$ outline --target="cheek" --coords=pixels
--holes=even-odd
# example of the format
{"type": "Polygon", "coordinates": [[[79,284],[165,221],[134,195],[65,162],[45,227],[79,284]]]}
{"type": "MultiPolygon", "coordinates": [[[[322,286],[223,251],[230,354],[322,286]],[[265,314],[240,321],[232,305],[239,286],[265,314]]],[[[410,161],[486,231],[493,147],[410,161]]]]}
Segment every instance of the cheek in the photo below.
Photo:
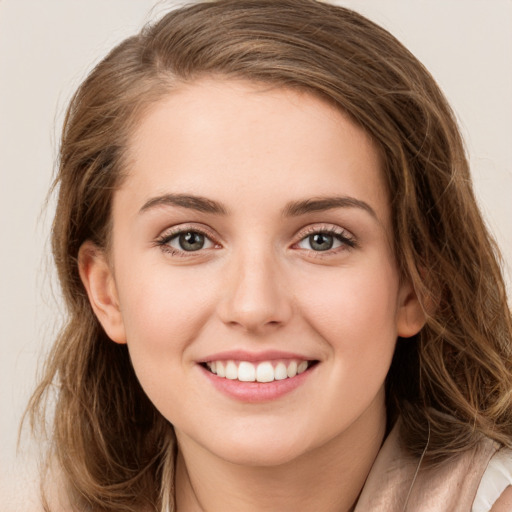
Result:
{"type": "Polygon", "coordinates": [[[134,265],[129,269],[123,269],[121,264],[119,270],[119,298],[127,335],[128,344],[134,346],[143,346],[145,351],[153,352],[158,356],[165,352],[172,353],[179,347],[182,351],[185,346],[193,341],[211,313],[213,301],[211,297],[214,292],[210,279],[202,279],[201,271],[196,268],[173,268],[164,264],[149,264],[143,265],[134,265]]]}
{"type": "Polygon", "coordinates": [[[357,267],[336,269],[331,273],[325,273],[302,280],[297,291],[304,317],[331,345],[335,349],[341,349],[348,354],[360,354],[367,350],[373,352],[377,349],[389,350],[389,345],[394,346],[397,337],[396,322],[398,278],[394,269],[379,262],[375,265],[370,265],[361,270],[357,267]]]}
{"type": "Polygon", "coordinates": [[[122,285],[119,290],[119,295],[131,361],[138,379],[149,398],[165,417],[174,419],[175,411],[187,405],[182,401],[192,393],[190,384],[185,377],[184,370],[191,365],[188,349],[198,337],[211,314],[211,288],[207,286],[199,286],[202,280],[196,268],[194,276],[183,269],[178,270],[163,266],[140,265],[136,272],[134,265],[131,271],[121,275],[121,267],[119,271],[119,281],[122,285]]]}

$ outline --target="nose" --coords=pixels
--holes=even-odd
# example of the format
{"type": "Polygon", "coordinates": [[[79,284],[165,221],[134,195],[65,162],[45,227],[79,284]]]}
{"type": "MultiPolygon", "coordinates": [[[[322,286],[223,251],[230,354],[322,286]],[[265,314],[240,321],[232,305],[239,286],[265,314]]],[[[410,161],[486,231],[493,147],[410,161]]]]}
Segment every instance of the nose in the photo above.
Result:
{"type": "Polygon", "coordinates": [[[289,322],[293,310],[291,296],[283,274],[278,267],[277,262],[270,255],[258,256],[256,253],[239,257],[236,261],[230,261],[229,271],[226,276],[223,298],[218,305],[218,314],[221,320],[228,326],[239,329],[245,332],[260,335],[276,330],[289,322]]]}

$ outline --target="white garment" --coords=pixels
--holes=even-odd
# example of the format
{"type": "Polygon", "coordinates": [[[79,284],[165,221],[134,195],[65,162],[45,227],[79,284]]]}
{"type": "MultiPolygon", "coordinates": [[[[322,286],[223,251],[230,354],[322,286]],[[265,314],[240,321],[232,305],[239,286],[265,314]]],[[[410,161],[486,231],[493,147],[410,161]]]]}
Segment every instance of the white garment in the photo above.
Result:
{"type": "Polygon", "coordinates": [[[512,450],[505,448],[500,448],[493,456],[490,460],[488,465],[479,485],[472,509],[472,512],[489,512],[493,505],[503,492],[507,486],[512,485],[512,450]]]}

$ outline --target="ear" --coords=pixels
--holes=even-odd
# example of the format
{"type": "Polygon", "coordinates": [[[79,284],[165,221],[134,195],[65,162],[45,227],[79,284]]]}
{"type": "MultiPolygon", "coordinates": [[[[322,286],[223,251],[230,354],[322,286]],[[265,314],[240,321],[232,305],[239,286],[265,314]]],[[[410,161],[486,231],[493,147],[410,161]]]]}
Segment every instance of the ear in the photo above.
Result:
{"type": "Polygon", "coordinates": [[[90,241],[85,241],[79,249],[78,260],[80,277],[88,295],[89,301],[95,314],[109,337],[115,342],[121,344],[126,343],[126,339],[124,325],[120,309],[117,291],[113,273],[108,261],[105,253],[90,241]]]}
{"type": "Polygon", "coordinates": [[[425,325],[426,319],[424,311],[415,291],[410,281],[408,280],[401,284],[398,297],[397,324],[397,332],[399,337],[407,338],[416,335],[423,327],[425,325]]]}

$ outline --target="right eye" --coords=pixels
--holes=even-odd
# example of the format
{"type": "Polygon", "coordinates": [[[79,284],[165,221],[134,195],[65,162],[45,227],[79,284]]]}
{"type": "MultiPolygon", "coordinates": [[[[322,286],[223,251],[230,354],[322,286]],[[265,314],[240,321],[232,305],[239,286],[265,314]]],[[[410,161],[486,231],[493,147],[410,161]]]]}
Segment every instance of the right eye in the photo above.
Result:
{"type": "Polygon", "coordinates": [[[189,252],[196,251],[205,248],[209,248],[213,246],[213,242],[210,240],[203,234],[199,232],[195,231],[186,231],[178,234],[173,237],[168,243],[168,245],[176,249],[177,249],[189,252]]]}
{"type": "Polygon", "coordinates": [[[196,252],[205,249],[209,249],[215,247],[215,244],[206,233],[198,230],[188,229],[180,229],[166,234],[157,240],[157,243],[164,251],[169,252],[174,255],[179,255],[183,256],[187,253],[196,252]]]}

